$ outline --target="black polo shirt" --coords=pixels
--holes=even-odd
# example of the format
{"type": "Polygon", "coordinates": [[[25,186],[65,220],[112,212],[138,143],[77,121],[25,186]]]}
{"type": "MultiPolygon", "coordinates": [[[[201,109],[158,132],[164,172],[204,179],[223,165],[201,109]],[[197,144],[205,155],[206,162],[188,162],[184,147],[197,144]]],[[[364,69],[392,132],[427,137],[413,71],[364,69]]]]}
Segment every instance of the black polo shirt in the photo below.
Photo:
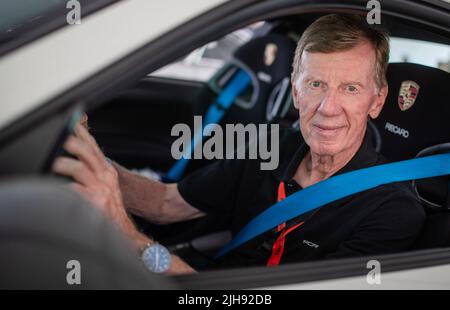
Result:
{"type": "MultiPolygon", "coordinates": [[[[285,240],[285,248],[281,263],[329,258],[390,253],[406,250],[412,245],[420,231],[425,219],[425,213],[409,184],[405,182],[387,184],[346,197],[305,214],[288,222],[287,228],[301,221],[306,222],[288,235],[285,240]]],[[[240,231],[248,222],[277,201],[277,193],[280,180],[286,183],[286,196],[303,189],[292,179],[301,161],[310,149],[299,133],[290,129],[281,129],[280,134],[280,152],[278,169],[270,171],[260,170],[260,160],[247,160],[231,159],[218,161],[211,165],[194,172],[178,184],[179,192],[188,203],[206,213],[215,215],[228,223],[233,235],[240,231]]],[[[251,240],[223,257],[220,262],[222,266],[264,265],[270,256],[272,246],[279,234],[275,229],[251,240]]],[[[360,148],[348,164],[335,174],[339,174],[380,164],[386,162],[373,148],[370,136],[367,132],[360,148]]]]}

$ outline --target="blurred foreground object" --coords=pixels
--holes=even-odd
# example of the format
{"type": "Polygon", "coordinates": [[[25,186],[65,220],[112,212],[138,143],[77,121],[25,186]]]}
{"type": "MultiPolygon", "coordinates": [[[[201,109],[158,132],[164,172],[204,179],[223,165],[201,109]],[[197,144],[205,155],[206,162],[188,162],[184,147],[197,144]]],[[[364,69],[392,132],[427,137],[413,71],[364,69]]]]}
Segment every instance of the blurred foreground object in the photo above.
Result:
{"type": "Polygon", "coordinates": [[[171,288],[166,278],[149,273],[142,264],[126,240],[105,217],[79,196],[56,182],[28,180],[0,183],[0,250],[0,289],[166,289],[171,288]],[[80,284],[69,284],[67,280],[73,272],[70,261],[79,261],[80,284]]]}

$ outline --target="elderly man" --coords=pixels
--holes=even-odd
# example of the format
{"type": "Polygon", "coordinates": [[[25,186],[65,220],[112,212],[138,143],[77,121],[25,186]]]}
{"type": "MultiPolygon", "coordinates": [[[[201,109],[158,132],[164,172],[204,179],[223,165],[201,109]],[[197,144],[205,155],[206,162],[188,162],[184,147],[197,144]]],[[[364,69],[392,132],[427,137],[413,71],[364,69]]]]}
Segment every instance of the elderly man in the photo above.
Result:
{"type": "MultiPolygon", "coordinates": [[[[107,161],[93,139],[82,126],[78,126],[74,136],[67,141],[65,149],[80,159],[59,158],[55,163],[54,172],[70,176],[78,182],[74,187],[103,209],[132,240],[141,251],[151,249],[153,241],[137,231],[128,216],[126,210],[157,224],[171,223],[200,217],[206,214],[215,214],[224,220],[235,234],[254,217],[284,197],[334,175],[379,164],[385,162],[373,149],[367,127],[368,117],[376,118],[382,109],[388,90],[385,74],[389,55],[389,45],[387,35],[368,26],[362,17],[348,15],[327,15],[314,22],[303,34],[298,44],[293,66],[292,89],[295,107],[299,110],[301,133],[281,130],[280,143],[280,165],[275,171],[261,171],[258,160],[222,160],[195,172],[177,184],[163,184],[143,178],[107,161]]],[[[389,253],[406,250],[412,245],[423,224],[425,215],[417,199],[407,184],[397,183],[380,186],[336,201],[281,225],[248,242],[224,257],[217,263],[223,266],[258,265],[274,266],[283,263],[326,258],[389,253]]],[[[171,274],[193,272],[192,268],[174,255],[162,271],[171,274]]]]}

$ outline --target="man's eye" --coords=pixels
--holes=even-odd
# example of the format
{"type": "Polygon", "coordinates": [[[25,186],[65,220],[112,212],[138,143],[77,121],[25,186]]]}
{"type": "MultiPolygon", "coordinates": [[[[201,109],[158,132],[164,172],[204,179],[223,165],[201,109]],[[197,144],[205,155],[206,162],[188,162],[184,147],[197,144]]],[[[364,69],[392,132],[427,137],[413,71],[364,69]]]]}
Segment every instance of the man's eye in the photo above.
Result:
{"type": "Polygon", "coordinates": [[[310,81],[310,86],[314,88],[318,88],[321,87],[321,82],[319,81],[312,81],[311,83],[310,81]]]}
{"type": "Polygon", "coordinates": [[[346,90],[351,93],[355,93],[359,90],[354,86],[350,85],[346,87],[346,90]]]}

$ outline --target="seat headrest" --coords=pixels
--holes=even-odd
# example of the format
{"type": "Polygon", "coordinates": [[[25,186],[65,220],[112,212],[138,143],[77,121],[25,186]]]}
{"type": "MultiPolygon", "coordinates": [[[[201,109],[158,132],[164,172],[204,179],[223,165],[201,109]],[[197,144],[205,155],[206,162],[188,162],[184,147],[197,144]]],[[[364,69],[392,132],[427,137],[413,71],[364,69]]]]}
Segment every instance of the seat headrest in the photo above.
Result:
{"type": "Polygon", "coordinates": [[[450,124],[448,120],[450,116],[450,74],[442,70],[421,65],[408,63],[391,63],[388,68],[387,77],[389,88],[389,93],[382,111],[378,118],[373,121],[379,131],[382,143],[380,152],[389,159],[394,161],[412,158],[420,151],[430,146],[450,142],[450,124]]]}
{"type": "Polygon", "coordinates": [[[285,114],[291,104],[290,93],[290,76],[296,45],[294,41],[288,37],[278,34],[271,33],[260,37],[254,38],[240,47],[234,52],[232,60],[219,70],[210,80],[207,85],[217,94],[221,93],[225,86],[236,74],[239,70],[243,70],[251,77],[251,85],[235,99],[234,106],[241,108],[236,110],[232,106],[225,117],[231,124],[237,120],[245,124],[251,122],[269,122],[276,118],[281,114],[285,114]]]}
{"type": "Polygon", "coordinates": [[[268,35],[254,39],[243,45],[235,51],[234,58],[238,61],[242,63],[254,73],[260,82],[268,84],[275,84],[285,77],[290,76],[291,66],[295,51],[296,45],[294,41],[284,36],[277,34],[268,34],[268,35]]]}

